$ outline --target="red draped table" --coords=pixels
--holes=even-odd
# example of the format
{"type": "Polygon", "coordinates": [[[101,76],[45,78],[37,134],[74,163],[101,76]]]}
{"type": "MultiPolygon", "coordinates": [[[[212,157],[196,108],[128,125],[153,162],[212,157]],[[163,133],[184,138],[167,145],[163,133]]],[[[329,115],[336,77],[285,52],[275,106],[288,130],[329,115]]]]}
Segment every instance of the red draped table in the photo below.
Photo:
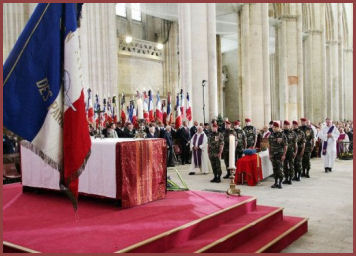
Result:
{"type": "Polygon", "coordinates": [[[251,155],[247,155],[237,160],[236,165],[235,184],[239,184],[246,183],[246,181],[249,186],[254,186],[260,181],[263,179],[262,170],[261,159],[259,155],[257,154],[253,154],[251,155]]]}
{"type": "MultiPolygon", "coordinates": [[[[84,170],[79,178],[79,193],[91,196],[117,199],[121,200],[123,208],[127,208],[164,198],[166,191],[166,141],[163,139],[92,139],[92,143],[91,154],[84,170]]],[[[59,190],[59,172],[48,165],[24,143],[21,148],[22,183],[24,187],[44,188],[54,190],[59,190]]]]}

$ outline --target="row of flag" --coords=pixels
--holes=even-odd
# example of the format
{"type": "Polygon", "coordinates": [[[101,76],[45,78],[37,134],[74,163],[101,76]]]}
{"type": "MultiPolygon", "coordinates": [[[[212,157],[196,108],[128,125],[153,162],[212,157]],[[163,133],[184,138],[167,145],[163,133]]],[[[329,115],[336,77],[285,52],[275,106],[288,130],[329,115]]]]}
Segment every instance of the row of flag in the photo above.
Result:
{"type": "Polygon", "coordinates": [[[112,122],[117,123],[120,117],[122,123],[129,121],[136,126],[138,125],[138,119],[144,119],[147,123],[152,122],[159,121],[167,125],[173,124],[174,113],[175,111],[175,127],[179,129],[185,117],[187,121],[192,121],[192,112],[190,98],[187,92],[185,97],[182,89],[176,96],[176,105],[173,112],[172,105],[171,94],[169,93],[166,101],[161,99],[158,91],[156,95],[156,101],[154,105],[152,92],[150,89],[147,93],[145,90],[142,94],[137,91],[136,98],[135,100],[131,99],[127,104],[125,94],[121,94],[121,99],[119,104],[117,104],[117,97],[115,96],[102,99],[102,105],[98,95],[96,93],[94,103],[93,105],[92,92],[90,88],[87,90],[86,105],[86,110],[88,122],[94,124],[104,127],[108,123],[112,122]],[[120,105],[120,111],[117,109],[120,105]]]}

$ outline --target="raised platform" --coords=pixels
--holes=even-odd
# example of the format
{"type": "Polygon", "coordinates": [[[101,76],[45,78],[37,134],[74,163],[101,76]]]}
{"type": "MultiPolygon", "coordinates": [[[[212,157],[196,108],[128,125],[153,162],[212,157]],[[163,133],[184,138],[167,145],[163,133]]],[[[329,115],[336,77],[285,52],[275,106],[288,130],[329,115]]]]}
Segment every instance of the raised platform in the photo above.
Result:
{"type": "Polygon", "coordinates": [[[22,184],[3,185],[3,230],[4,252],[82,253],[143,252],[279,252],[307,231],[307,218],[283,216],[283,208],[256,205],[256,198],[248,196],[234,197],[228,197],[224,194],[220,193],[197,191],[169,192],[165,199],[128,209],[121,209],[110,202],[104,202],[93,199],[80,199],[77,215],[74,214],[71,204],[64,195],[49,193],[22,193],[22,184]]]}

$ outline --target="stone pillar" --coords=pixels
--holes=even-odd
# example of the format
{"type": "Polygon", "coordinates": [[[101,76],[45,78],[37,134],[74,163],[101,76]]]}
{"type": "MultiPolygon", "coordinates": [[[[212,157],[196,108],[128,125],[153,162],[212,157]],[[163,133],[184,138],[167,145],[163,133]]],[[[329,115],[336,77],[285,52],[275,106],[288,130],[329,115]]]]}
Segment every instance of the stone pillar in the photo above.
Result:
{"type": "Polygon", "coordinates": [[[224,98],[223,91],[222,70],[222,61],[221,42],[221,37],[220,35],[216,35],[216,43],[217,61],[217,76],[218,94],[218,112],[223,116],[224,116],[223,101],[223,96],[224,98]]]}
{"type": "Polygon", "coordinates": [[[339,74],[338,78],[339,90],[339,120],[343,120],[345,117],[344,113],[345,101],[344,79],[344,50],[343,52],[344,44],[343,46],[344,38],[343,33],[342,8],[342,4],[338,3],[340,4],[337,4],[337,14],[338,20],[337,18],[338,28],[338,60],[339,74]]]}
{"type": "Polygon", "coordinates": [[[297,75],[298,79],[297,94],[297,117],[299,118],[304,117],[304,89],[303,91],[304,85],[303,83],[304,79],[304,75],[303,58],[303,44],[302,23],[302,4],[297,2],[297,39],[296,37],[297,43],[297,75]]]}
{"type": "Polygon", "coordinates": [[[339,120],[339,79],[338,74],[339,76],[338,55],[338,42],[336,41],[331,41],[329,42],[330,52],[330,62],[331,68],[330,66],[331,76],[331,93],[330,98],[328,103],[331,104],[331,118],[334,120],[339,120]]]}
{"type": "Polygon", "coordinates": [[[264,31],[264,29],[268,28],[268,18],[267,14],[268,8],[268,4],[244,4],[240,13],[240,24],[239,37],[241,47],[239,57],[240,69],[240,79],[242,95],[242,120],[246,117],[252,118],[253,124],[260,128],[270,120],[270,110],[265,111],[265,106],[270,106],[269,98],[271,98],[265,90],[269,90],[269,59],[268,48],[265,44],[266,37],[268,37],[268,32],[264,31]],[[268,77],[268,81],[264,80],[268,77]]]}
{"type": "Polygon", "coordinates": [[[218,98],[217,75],[217,68],[216,33],[216,7],[215,3],[207,3],[207,33],[208,55],[208,79],[209,91],[208,89],[209,95],[209,120],[214,119],[212,118],[217,118],[218,112],[218,98]]]}
{"type": "Polygon", "coordinates": [[[344,73],[344,77],[345,91],[344,89],[345,95],[345,119],[349,120],[353,120],[353,68],[353,50],[350,48],[346,48],[348,49],[344,49],[344,66],[345,68],[344,73]]]}
{"type": "Polygon", "coordinates": [[[111,97],[118,94],[118,55],[116,29],[115,3],[88,3],[83,5],[81,25],[81,31],[82,59],[88,64],[83,64],[84,75],[87,77],[87,87],[91,88],[93,95],[98,94],[102,103],[103,98],[111,97]]]}
{"type": "Polygon", "coordinates": [[[263,68],[263,84],[264,106],[264,122],[271,120],[271,100],[270,81],[271,83],[270,74],[270,67],[269,44],[269,30],[268,3],[261,3],[261,11],[262,33],[262,46],[263,68]]]}
{"type": "MultiPolygon", "coordinates": [[[[187,3],[178,4],[179,38],[179,61],[180,71],[179,84],[182,89],[187,92],[191,95],[192,102],[193,102],[192,91],[192,63],[191,40],[191,4],[187,3]]],[[[172,98],[175,103],[175,92],[172,91],[172,98]]],[[[194,117],[194,113],[192,113],[193,119],[194,117]]]]}

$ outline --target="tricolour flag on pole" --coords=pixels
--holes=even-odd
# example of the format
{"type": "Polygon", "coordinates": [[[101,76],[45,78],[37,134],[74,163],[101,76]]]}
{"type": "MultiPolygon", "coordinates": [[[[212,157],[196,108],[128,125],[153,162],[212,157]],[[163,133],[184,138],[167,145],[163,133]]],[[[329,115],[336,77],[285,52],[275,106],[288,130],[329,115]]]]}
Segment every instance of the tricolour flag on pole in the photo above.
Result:
{"type": "Polygon", "coordinates": [[[186,116],[187,120],[191,121],[192,119],[191,105],[190,102],[189,94],[187,91],[187,101],[186,112],[186,116]]]}
{"type": "Polygon", "coordinates": [[[143,94],[143,114],[144,118],[148,124],[149,121],[148,105],[148,99],[146,91],[144,91],[143,94]]]}
{"type": "Polygon", "coordinates": [[[88,95],[87,100],[87,114],[88,122],[92,124],[93,122],[94,124],[94,110],[93,106],[91,93],[91,89],[89,88],[87,91],[88,95]]]}
{"type": "Polygon", "coordinates": [[[182,124],[182,118],[180,104],[179,100],[179,96],[177,93],[177,96],[176,101],[177,99],[176,108],[176,113],[175,128],[178,129],[179,129],[182,124]]]}
{"type": "Polygon", "coordinates": [[[149,90],[148,93],[148,104],[149,120],[150,122],[154,122],[154,116],[153,112],[154,114],[153,107],[153,99],[151,90],[149,90]]]}
{"type": "Polygon", "coordinates": [[[125,124],[126,120],[125,105],[125,96],[122,92],[121,105],[121,111],[120,116],[121,114],[121,120],[122,124],[125,124]]]}
{"type": "Polygon", "coordinates": [[[160,121],[161,123],[163,120],[162,106],[159,94],[159,92],[157,92],[156,107],[156,120],[160,121]]]}
{"type": "Polygon", "coordinates": [[[184,100],[184,96],[183,89],[181,89],[180,94],[180,107],[182,119],[183,120],[185,115],[184,100]]]}
{"type": "Polygon", "coordinates": [[[173,113],[172,115],[171,104],[171,97],[170,92],[168,92],[167,103],[167,116],[166,121],[169,126],[173,121],[172,118],[173,113]]]}
{"type": "Polygon", "coordinates": [[[85,165],[86,161],[90,154],[91,143],[85,109],[78,31],[78,22],[82,5],[73,3],[39,3],[16,43],[4,65],[3,71],[4,79],[3,83],[4,107],[4,126],[28,141],[27,146],[36,153],[47,163],[60,171],[60,188],[65,190],[71,198],[75,209],[77,208],[78,184],[78,178],[85,165]]]}

